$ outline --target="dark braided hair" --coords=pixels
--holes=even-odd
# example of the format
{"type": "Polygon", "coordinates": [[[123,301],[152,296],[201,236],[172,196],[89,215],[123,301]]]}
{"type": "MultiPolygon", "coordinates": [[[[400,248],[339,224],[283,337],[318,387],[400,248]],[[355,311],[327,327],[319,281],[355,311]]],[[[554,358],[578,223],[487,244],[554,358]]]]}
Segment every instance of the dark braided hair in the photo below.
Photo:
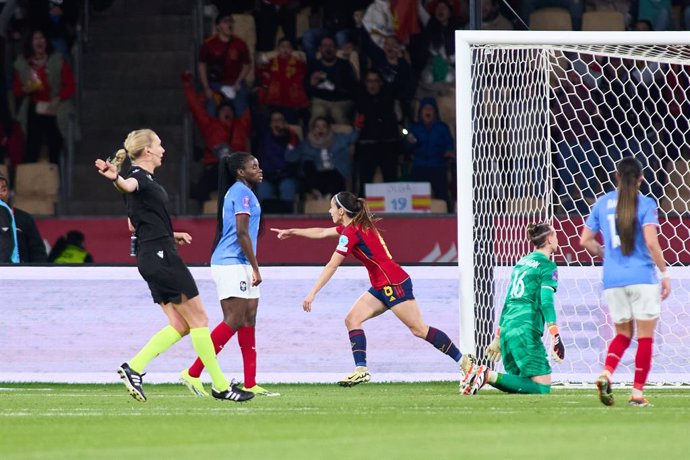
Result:
{"type": "Polygon", "coordinates": [[[552,232],[551,224],[547,223],[537,223],[535,224],[529,224],[527,227],[527,235],[529,239],[535,247],[539,249],[545,245],[547,239],[552,232]]]}

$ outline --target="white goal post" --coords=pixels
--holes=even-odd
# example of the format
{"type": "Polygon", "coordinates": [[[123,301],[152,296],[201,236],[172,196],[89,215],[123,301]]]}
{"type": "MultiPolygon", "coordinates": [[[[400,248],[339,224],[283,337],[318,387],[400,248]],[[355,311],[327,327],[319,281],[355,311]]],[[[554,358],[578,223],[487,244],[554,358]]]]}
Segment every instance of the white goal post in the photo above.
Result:
{"type": "MultiPolygon", "coordinates": [[[[579,234],[594,197],[613,188],[612,172],[617,159],[634,154],[645,166],[644,192],[659,202],[662,246],[673,277],[673,295],[662,304],[650,381],[657,383],[690,383],[690,285],[690,145],[690,41],[687,32],[570,32],[456,31],[456,55],[457,204],[460,317],[460,346],[463,352],[474,352],[481,358],[499,319],[511,266],[529,250],[524,229],[529,222],[550,220],[558,231],[561,248],[555,258],[559,266],[559,291],[556,295],[556,308],[566,349],[566,363],[554,366],[554,381],[591,382],[603,365],[606,343],[612,338],[613,327],[601,294],[600,260],[593,260],[579,245],[579,234]]],[[[627,352],[616,374],[617,381],[632,381],[636,343],[627,352]]]]}

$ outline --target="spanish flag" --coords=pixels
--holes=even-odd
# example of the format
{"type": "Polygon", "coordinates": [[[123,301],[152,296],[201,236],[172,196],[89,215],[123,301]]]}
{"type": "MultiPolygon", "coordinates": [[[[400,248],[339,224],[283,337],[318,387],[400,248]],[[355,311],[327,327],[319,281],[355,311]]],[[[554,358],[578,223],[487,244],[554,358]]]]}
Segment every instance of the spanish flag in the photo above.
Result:
{"type": "Polygon", "coordinates": [[[412,209],[419,211],[431,211],[431,195],[412,195],[412,209]]]}
{"type": "Polygon", "coordinates": [[[376,211],[381,212],[385,211],[385,198],[382,196],[377,196],[373,197],[367,197],[367,202],[370,211],[374,212],[376,211]]]}

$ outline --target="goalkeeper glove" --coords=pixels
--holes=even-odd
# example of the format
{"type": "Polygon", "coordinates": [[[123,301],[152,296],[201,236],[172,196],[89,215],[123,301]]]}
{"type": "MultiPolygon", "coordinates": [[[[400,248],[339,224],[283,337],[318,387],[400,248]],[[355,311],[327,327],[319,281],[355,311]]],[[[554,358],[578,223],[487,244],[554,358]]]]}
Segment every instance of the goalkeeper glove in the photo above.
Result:
{"type": "Polygon", "coordinates": [[[491,342],[486,349],[486,359],[489,361],[496,362],[501,360],[500,332],[500,326],[497,330],[495,338],[491,342]]]}
{"type": "Polygon", "coordinates": [[[552,355],[555,361],[559,363],[563,361],[565,356],[565,349],[561,338],[559,332],[558,326],[554,324],[548,327],[551,337],[552,355]]]}

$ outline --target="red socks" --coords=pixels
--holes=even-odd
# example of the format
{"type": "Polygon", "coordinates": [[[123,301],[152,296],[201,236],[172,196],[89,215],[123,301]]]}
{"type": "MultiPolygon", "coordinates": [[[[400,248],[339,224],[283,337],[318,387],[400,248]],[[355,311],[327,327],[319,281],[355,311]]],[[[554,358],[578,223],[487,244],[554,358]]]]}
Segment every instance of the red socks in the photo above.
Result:
{"type": "MultiPolygon", "coordinates": [[[[245,388],[250,388],[256,385],[256,371],[255,326],[241,327],[238,331],[238,340],[242,353],[244,369],[244,384],[245,388]]],[[[211,336],[216,354],[218,354],[232,337],[236,332],[224,322],[220,322],[212,332],[211,336]]],[[[188,371],[190,376],[199,378],[204,368],[203,364],[198,357],[188,371]]]]}
{"type": "Polygon", "coordinates": [[[256,345],[255,334],[255,326],[246,326],[239,329],[238,334],[238,341],[242,352],[244,372],[244,388],[251,388],[256,385],[256,370],[257,364],[255,343],[256,345]]]}
{"type": "Polygon", "coordinates": [[[653,337],[645,337],[643,338],[638,338],[638,346],[635,361],[635,365],[634,382],[633,387],[638,390],[642,391],[646,382],[651,367],[653,344],[653,337]]]}
{"type": "MultiPolygon", "coordinates": [[[[233,329],[224,322],[220,322],[211,333],[211,337],[214,347],[216,355],[219,353],[235,333],[233,329]]],[[[188,371],[191,377],[199,378],[204,368],[204,365],[198,357],[188,371]]]]}
{"type": "Polygon", "coordinates": [[[630,344],[631,338],[618,334],[609,344],[607,356],[605,362],[605,369],[613,374],[621,359],[624,353],[630,344]]]}

